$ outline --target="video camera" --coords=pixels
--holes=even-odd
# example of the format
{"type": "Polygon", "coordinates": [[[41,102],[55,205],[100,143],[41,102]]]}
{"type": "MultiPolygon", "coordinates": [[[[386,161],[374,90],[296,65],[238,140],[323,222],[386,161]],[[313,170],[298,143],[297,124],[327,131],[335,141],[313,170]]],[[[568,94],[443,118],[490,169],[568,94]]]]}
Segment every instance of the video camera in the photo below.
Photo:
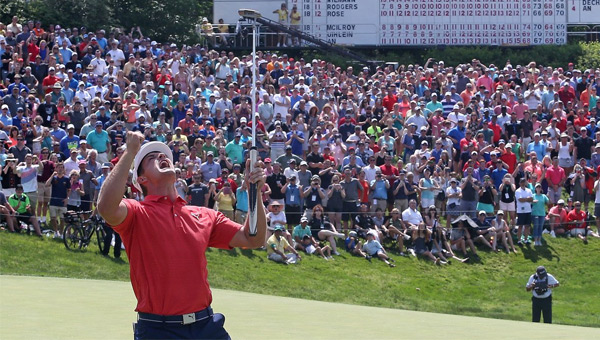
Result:
{"type": "Polygon", "coordinates": [[[546,269],[542,266],[541,266],[536,270],[536,274],[534,274],[534,282],[535,286],[534,291],[535,289],[536,294],[541,295],[545,294],[548,290],[548,277],[546,269]]]}

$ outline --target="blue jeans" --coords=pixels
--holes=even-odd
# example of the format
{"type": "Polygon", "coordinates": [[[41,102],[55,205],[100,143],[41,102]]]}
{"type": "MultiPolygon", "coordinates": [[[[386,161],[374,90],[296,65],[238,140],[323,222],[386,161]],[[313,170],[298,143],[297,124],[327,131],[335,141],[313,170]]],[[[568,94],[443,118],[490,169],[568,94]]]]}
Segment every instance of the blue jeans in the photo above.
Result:
{"type": "Polygon", "coordinates": [[[139,320],[134,326],[134,340],[151,339],[231,339],[224,327],[225,318],[223,314],[216,313],[211,317],[187,325],[174,323],[168,323],[139,320]]]}
{"type": "Polygon", "coordinates": [[[538,238],[542,236],[543,226],[544,226],[545,216],[532,216],[533,220],[533,227],[534,225],[533,232],[533,236],[534,238],[538,238]]]}

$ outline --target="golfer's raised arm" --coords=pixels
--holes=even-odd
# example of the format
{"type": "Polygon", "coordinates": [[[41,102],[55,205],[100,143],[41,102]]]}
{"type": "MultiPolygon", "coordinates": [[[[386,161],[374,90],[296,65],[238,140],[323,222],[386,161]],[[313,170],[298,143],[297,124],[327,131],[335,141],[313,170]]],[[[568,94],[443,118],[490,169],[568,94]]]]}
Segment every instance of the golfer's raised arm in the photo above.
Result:
{"type": "Polygon", "coordinates": [[[127,135],[126,149],[119,161],[114,168],[109,174],[100,191],[98,201],[98,211],[109,225],[117,225],[125,220],[127,213],[127,207],[122,201],[123,195],[126,189],[126,184],[129,171],[136,155],[140,148],[141,142],[144,137],[140,132],[128,132],[127,135]]]}

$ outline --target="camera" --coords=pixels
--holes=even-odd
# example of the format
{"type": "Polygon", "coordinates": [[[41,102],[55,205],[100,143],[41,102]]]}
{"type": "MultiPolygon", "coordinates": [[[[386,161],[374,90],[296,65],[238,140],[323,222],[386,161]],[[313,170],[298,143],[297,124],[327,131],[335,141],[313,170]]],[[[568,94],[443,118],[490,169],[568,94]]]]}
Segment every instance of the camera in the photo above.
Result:
{"type": "Polygon", "coordinates": [[[535,287],[534,289],[537,295],[542,295],[548,291],[548,277],[546,274],[542,279],[542,277],[536,274],[534,276],[534,281],[535,287]]]}

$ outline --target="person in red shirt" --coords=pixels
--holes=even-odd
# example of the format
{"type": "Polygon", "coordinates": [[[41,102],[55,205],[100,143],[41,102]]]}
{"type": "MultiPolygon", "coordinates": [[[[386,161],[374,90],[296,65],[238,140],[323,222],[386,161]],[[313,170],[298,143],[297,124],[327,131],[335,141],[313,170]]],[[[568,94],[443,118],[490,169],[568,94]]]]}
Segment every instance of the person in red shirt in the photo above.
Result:
{"type": "Polygon", "coordinates": [[[567,215],[567,228],[572,236],[580,238],[583,242],[587,244],[587,226],[586,221],[587,215],[585,211],[581,210],[581,202],[577,200],[574,204],[574,209],[570,211],[567,215]]]}
{"type": "Polygon", "coordinates": [[[502,132],[502,126],[501,128],[499,124],[497,124],[497,116],[493,115],[491,120],[488,124],[489,129],[493,131],[493,143],[497,145],[500,139],[502,132]]]}
{"type": "Polygon", "coordinates": [[[388,94],[384,97],[382,103],[384,107],[389,111],[387,112],[392,112],[394,107],[394,103],[398,103],[398,97],[394,94],[395,86],[391,86],[387,88],[388,94]]]}
{"type": "Polygon", "coordinates": [[[55,74],[55,68],[53,67],[49,67],[48,72],[48,76],[45,77],[42,82],[42,87],[45,94],[52,92],[53,88],[54,85],[58,82],[60,82],[60,78],[56,77],[55,74]]]}
{"type": "Polygon", "coordinates": [[[590,121],[587,119],[585,114],[586,114],[585,110],[581,109],[578,112],[577,116],[574,120],[573,124],[577,132],[582,127],[587,127],[590,121]]]}
{"type": "Polygon", "coordinates": [[[501,140],[499,146],[501,154],[500,158],[504,163],[508,165],[508,171],[511,175],[514,171],[517,163],[517,159],[516,154],[512,152],[512,144],[510,144],[504,145],[503,140],[501,140]]]}
{"type": "Polygon", "coordinates": [[[394,195],[393,191],[395,187],[394,185],[395,181],[399,178],[399,169],[391,164],[392,158],[390,155],[386,155],[384,160],[384,164],[380,166],[381,171],[383,176],[387,179],[390,185],[388,192],[388,197],[387,201],[388,205],[388,209],[390,212],[393,208],[394,199],[394,195]]]}
{"type": "Polygon", "coordinates": [[[563,102],[564,106],[565,105],[570,102],[574,102],[576,98],[575,92],[568,82],[565,82],[563,86],[558,92],[559,99],[563,102]]]}
{"type": "MultiPolygon", "coordinates": [[[[134,326],[135,339],[178,338],[193,338],[230,339],[223,326],[224,318],[222,314],[214,314],[211,307],[212,297],[207,277],[207,261],[205,252],[208,247],[230,249],[234,247],[257,248],[264,244],[266,228],[266,219],[264,208],[257,209],[257,235],[250,236],[248,219],[243,226],[228,219],[221,213],[207,208],[188,205],[178,195],[174,185],[176,178],[171,151],[166,144],[159,142],[150,142],[140,146],[144,139],[143,133],[128,131],[126,149],[120,160],[106,179],[99,195],[98,212],[122,237],[130,263],[130,273],[132,286],[137,299],[138,322],[134,326]],[[145,199],[141,202],[130,199],[121,199],[126,187],[129,169],[133,163],[133,184],[144,193],[145,199]]],[[[246,176],[246,181],[262,188],[266,180],[263,169],[258,163],[256,168],[246,176]]],[[[257,207],[263,207],[262,197],[257,195],[257,207]]]]}

